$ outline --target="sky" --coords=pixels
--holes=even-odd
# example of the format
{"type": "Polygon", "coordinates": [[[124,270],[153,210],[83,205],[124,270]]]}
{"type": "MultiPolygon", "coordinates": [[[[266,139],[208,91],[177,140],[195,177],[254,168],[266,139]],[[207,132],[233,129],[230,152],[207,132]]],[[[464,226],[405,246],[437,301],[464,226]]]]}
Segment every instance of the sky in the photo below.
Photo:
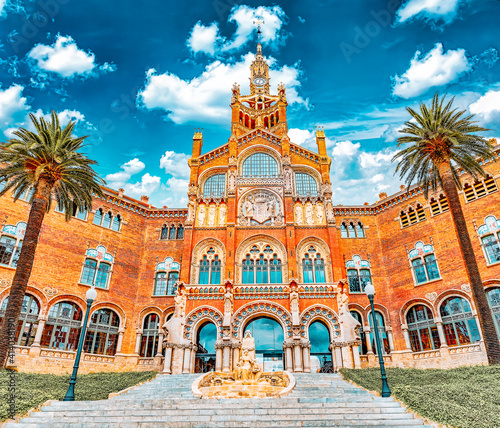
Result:
{"type": "Polygon", "coordinates": [[[187,203],[188,160],[195,128],[203,128],[205,153],[227,142],[230,135],[230,104],[232,84],[238,82],[242,94],[249,93],[249,66],[254,57],[257,40],[255,21],[262,20],[262,50],[271,67],[271,93],[283,81],[287,90],[289,135],[292,142],[316,151],[314,127],[324,126],[329,154],[332,158],[331,177],[334,204],[350,205],[376,202],[379,192],[396,193],[401,183],[391,160],[397,149],[398,131],[410,117],[405,108],[429,102],[436,91],[455,98],[455,106],[474,114],[479,124],[490,129],[484,136],[500,137],[499,0],[360,0],[353,2],[335,0],[266,2],[220,0],[180,2],[152,0],[147,3],[129,0],[38,0],[34,1],[0,0],[0,137],[5,142],[19,126],[30,128],[29,113],[47,117],[52,109],[58,112],[63,123],[77,120],[76,135],[88,135],[85,152],[99,163],[96,169],[112,189],[124,188],[126,195],[136,198],[146,194],[154,206],[185,207],[187,203]]]}

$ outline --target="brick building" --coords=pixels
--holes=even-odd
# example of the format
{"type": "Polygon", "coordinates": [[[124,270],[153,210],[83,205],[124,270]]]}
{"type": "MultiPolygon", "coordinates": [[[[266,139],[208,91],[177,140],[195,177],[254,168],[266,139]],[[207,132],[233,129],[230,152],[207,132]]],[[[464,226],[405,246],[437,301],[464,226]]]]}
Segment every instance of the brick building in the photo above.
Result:
{"type": "MultiPolygon", "coordinates": [[[[384,344],[384,358],[389,366],[422,367],[446,367],[487,362],[475,309],[445,196],[441,191],[426,198],[418,185],[389,196],[382,193],[378,202],[361,206],[333,205],[330,178],[331,159],[327,155],[324,131],[316,130],[317,153],[294,144],[287,135],[287,103],[284,85],[278,85],[278,95],[270,94],[269,71],[259,44],[251,70],[249,95],[241,95],[237,84],[232,87],[230,137],[226,144],[202,154],[203,133],[194,132],[188,208],[153,208],[145,196],[139,201],[105,187],[103,200],[95,197],[91,213],[74,211],[71,222],[55,207],[46,215],[18,330],[16,358],[21,370],[43,372],[71,371],[85,310],[85,292],[94,283],[99,294],[92,308],[81,369],[86,372],[152,369],[178,373],[232,368],[244,330],[251,329],[256,340],[257,357],[265,370],[318,371],[340,366],[363,367],[376,365],[371,314],[363,286],[370,280],[376,287],[376,314],[384,344]],[[348,292],[350,314],[360,322],[359,340],[345,342],[339,320],[339,304],[344,287],[348,292]],[[183,299],[183,324],[180,328],[181,344],[166,340],[163,326],[183,299]]],[[[476,182],[463,172],[461,176],[464,185],[461,198],[478,263],[499,332],[500,328],[500,182],[500,159],[483,165],[489,176],[476,182]]],[[[0,206],[0,316],[4,311],[30,208],[29,193],[14,204],[11,194],[3,197],[0,206]]]]}

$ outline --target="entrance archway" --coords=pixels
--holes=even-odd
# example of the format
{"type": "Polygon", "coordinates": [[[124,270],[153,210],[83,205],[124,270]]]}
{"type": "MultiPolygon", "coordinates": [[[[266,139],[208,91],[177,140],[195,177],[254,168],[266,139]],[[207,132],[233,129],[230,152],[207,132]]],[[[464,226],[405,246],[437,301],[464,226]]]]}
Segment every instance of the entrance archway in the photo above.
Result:
{"type": "Polygon", "coordinates": [[[283,329],[279,322],[269,317],[260,317],[250,321],[243,331],[250,331],[255,341],[256,360],[264,372],[279,371],[283,370],[283,348],[284,336],[283,329]]]}
{"type": "Polygon", "coordinates": [[[196,345],[197,346],[194,371],[196,373],[204,373],[215,370],[216,355],[215,348],[215,343],[217,339],[217,327],[211,322],[207,322],[198,329],[196,345]]]}
{"type": "Polygon", "coordinates": [[[320,321],[315,321],[310,324],[308,332],[309,339],[311,346],[310,354],[311,366],[311,373],[333,373],[332,355],[329,349],[330,341],[330,334],[326,325],[320,321]]]}

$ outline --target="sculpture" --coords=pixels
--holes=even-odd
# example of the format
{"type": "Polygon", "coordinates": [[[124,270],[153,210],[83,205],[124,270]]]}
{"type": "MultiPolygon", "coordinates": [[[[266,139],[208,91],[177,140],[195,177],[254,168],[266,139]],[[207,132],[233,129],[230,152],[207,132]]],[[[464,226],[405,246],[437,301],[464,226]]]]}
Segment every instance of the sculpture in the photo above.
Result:
{"type": "Polygon", "coordinates": [[[219,217],[218,222],[219,226],[221,226],[225,225],[226,221],[226,206],[225,204],[221,204],[219,208],[219,217]]]}
{"type": "Polygon", "coordinates": [[[302,206],[301,204],[297,204],[295,207],[295,212],[296,222],[298,225],[302,225],[303,223],[303,219],[302,206]]]}
{"type": "Polygon", "coordinates": [[[313,208],[311,203],[307,203],[306,206],[306,222],[309,226],[310,225],[314,224],[313,217],[313,208]]]}
{"type": "Polygon", "coordinates": [[[350,314],[349,305],[348,307],[349,298],[346,292],[346,290],[344,287],[343,291],[337,294],[337,299],[339,314],[339,321],[341,329],[341,336],[337,340],[344,342],[349,342],[356,341],[360,339],[359,335],[357,333],[357,329],[361,324],[350,314]]]}
{"type": "Polygon", "coordinates": [[[185,314],[186,298],[182,284],[180,284],[177,290],[175,298],[174,296],[175,306],[174,313],[172,317],[164,323],[163,328],[167,331],[168,335],[166,341],[171,343],[178,344],[185,344],[189,343],[189,339],[184,339],[183,334],[184,327],[185,321],[185,314]]]}
{"type": "Polygon", "coordinates": [[[247,330],[244,335],[241,346],[242,350],[247,350],[252,358],[255,358],[255,343],[254,339],[251,335],[251,331],[247,330]]]}
{"type": "Polygon", "coordinates": [[[292,324],[295,325],[300,325],[300,321],[299,300],[299,296],[298,291],[294,290],[290,292],[290,305],[292,316],[292,324]]]}
{"type": "Polygon", "coordinates": [[[253,215],[253,202],[251,198],[253,197],[249,196],[248,196],[245,201],[245,213],[246,217],[252,217],[253,215]]]}
{"type": "Polygon", "coordinates": [[[194,209],[195,205],[193,201],[189,201],[188,206],[188,213],[187,220],[188,222],[192,222],[194,219],[194,209]]]}
{"type": "Polygon", "coordinates": [[[204,225],[205,217],[205,206],[206,205],[202,204],[199,206],[197,219],[198,223],[198,226],[202,226],[204,225]]]}
{"type": "Polygon", "coordinates": [[[322,204],[318,202],[316,205],[316,209],[317,223],[319,224],[323,224],[324,217],[323,206],[322,204]]]}
{"type": "Polygon", "coordinates": [[[232,292],[232,288],[230,286],[226,286],[226,291],[224,297],[224,313],[223,326],[230,326],[231,324],[231,318],[233,310],[234,301],[234,297],[232,292]]]}
{"type": "Polygon", "coordinates": [[[327,204],[326,211],[326,215],[328,222],[333,222],[334,220],[334,214],[332,205],[331,201],[328,201],[327,204]]]}
{"type": "Polygon", "coordinates": [[[210,226],[214,226],[215,222],[216,207],[215,204],[210,204],[209,210],[208,221],[208,225],[210,226]]]}
{"type": "Polygon", "coordinates": [[[229,173],[228,188],[231,191],[235,189],[236,179],[236,175],[234,171],[230,171],[229,173]]]}

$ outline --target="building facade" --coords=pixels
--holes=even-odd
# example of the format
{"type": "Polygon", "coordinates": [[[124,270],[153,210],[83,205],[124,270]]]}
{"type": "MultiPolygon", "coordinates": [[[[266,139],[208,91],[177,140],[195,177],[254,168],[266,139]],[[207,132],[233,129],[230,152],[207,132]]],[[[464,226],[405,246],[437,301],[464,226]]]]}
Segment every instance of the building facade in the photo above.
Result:
{"type": "MultiPolygon", "coordinates": [[[[84,295],[93,284],[99,292],[91,311],[81,368],[85,372],[153,369],[168,373],[231,370],[238,357],[238,346],[246,330],[251,330],[256,341],[257,358],[266,370],[329,371],[338,367],[368,367],[377,364],[370,307],[364,288],[369,281],[376,287],[375,312],[383,342],[384,359],[389,367],[449,367],[487,362],[477,315],[444,193],[438,192],[425,199],[418,185],[389,196],[382,193],[378,202],[361,206],[336,205],[332,202],[331,161],[327,154],[324,131],[316,129],[317,153],[294,144],[287,135],[287,106],[285,86],[279,84],[276,96],[270,93],[269,69],[259,44],[250,72],[250,95],[241,95],[237,84],[232,87],[231,134],[227,143],[207,153],[202,153],[203,135],[199,130],[194,135],[187,209],[154,208],[145,196],[139,201],[105,187],[105,198],[94,198],[92,213],[74,210],[71,222],[55,207],[46,215],[17,333],[16,362],[22,371],[68,373],[73,364],[86,306],[84,295]],[[345,337],[346,309],[359,324],[357,337],[345,337]],[[183,316],[173,332],[171,328],[174,311],[183,316]]],[[[500,320],[500,159],[496,158],[483,166],[489,175],[477,182],[462,172],[461,200],[484,284],[499,334],[500,320]]],[[[30,208],[28,193],[15,203],[11,195],[5,195],[0,202],[0,317],[4,312],[30,208]]]]}

